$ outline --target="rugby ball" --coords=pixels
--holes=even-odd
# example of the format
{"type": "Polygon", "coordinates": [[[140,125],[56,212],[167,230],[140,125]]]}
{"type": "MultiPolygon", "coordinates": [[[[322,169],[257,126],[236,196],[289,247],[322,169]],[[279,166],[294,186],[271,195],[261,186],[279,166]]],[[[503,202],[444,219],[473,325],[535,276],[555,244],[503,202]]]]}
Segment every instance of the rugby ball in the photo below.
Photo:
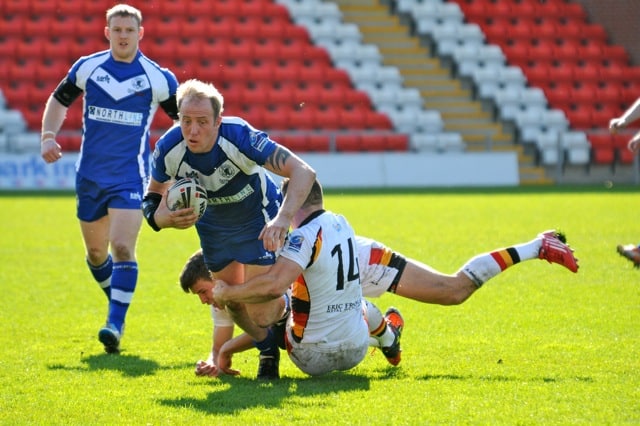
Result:
{"type": "Polygon", "coordinates": [[[168,190],[166,199],[167,207],[173,211],[190,207],[194,207],[199,219],[201,218],[205,212],[207,207],[207,192],[205,188],[198,184],[197,180],[190,178],[183,178],[176,181],[168,190]]]}

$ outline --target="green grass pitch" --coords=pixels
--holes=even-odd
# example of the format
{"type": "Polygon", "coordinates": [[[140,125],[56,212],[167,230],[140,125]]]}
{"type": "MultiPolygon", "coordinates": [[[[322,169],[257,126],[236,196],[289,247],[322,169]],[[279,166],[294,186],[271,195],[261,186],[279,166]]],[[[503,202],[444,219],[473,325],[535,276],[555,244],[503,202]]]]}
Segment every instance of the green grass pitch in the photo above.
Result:
{"type": "Polygon", "coordinates": [[[355,192],[326,191],[326,208],[346,215],[358,233],[372,237],[443,272],[453,273],[474,254],[532,239],[538,232],[555,227],[564,231],[580,262],[578,275],[539,259],[519,264],[493,279],[461,306],[426,305],[388,294],[374,301],[384,311],[390,304],[399,308],[406,320],[402,363],[394,369],[377,350],[351,371],[314,378],[305,377],[284,355],[281,365],[282,380],[270,384],[256,381],[257,356],[255,350],[235,356],[233,365],[243,371],[241,377],[199,378],[193,372],[195,362],[209,353],[212,324],[208,308],[200,304],[197,297],[183,293],[176,282],[184,261],[198,246],[195,230],[154,232],[144,224],[138,246],[139,282],[128,317],[121,356],[105,355],[96,336],[106,317],[107,302],[86,268],[73,195],[5,194],[0,197],[0,285],[0,424],[118,425],[285,424],[421,425],[426,424],[528,425],[551,424],[640,424],[640,272],[615,252],[617,243],[640,243],[639,199],[636,188],[575,188],[563,189],[509,189],[355,192]]]}

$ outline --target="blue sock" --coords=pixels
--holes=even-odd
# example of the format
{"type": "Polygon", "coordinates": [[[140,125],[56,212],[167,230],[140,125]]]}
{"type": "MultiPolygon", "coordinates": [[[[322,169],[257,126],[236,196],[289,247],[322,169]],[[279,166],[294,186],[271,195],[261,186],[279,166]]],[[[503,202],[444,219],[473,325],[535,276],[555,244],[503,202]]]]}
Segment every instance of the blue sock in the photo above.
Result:
{"type": "Polygon", "coordinates": [[[111,296],[109,306],[108,322],[112,324],[121,332],[125,321],[126,314],[132,299],[137,282],[138,272],[138,267],[137,262],[116,262],[113,266],[113,272],[111,280],[111,296]]]}
{"type": "Polygon", "coordinates": [[[253,342],[255,346],[260,352],[261,355],[275,356],[279,350],[276,341],[275,337],[271,329],[267,329],[268,333],[266,338],[262,341],[258,342],[254,340],[253,342]]]}
{"type": "Polygon", "coordinates": [[[113,268],[113,261],[110,253],[107,258],[103,264],[96,266],[90,264],[88,260],[86,260],[89,268],[94,278],[101,288],[106,295],[109,300],[110,298],[110,285],[113,268]]]}

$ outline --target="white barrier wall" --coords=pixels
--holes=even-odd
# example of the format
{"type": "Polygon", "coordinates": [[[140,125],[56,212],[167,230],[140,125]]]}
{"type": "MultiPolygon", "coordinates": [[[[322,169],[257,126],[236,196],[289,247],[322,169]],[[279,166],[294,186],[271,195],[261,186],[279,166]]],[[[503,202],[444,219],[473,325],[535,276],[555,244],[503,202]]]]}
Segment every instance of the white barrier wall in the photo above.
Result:
{"type": "MultiPolygon", "coordinates": [[[[519,184],[517,154],[511,152],[489,153],[476,153],[421,154],[409,153],[333,154],[300,154],[317,172],[319,179],[325,188],[445,187],[466,186],[515,186],[519,184]]],[[[57,163],[47,164],[37,154],[0,154],[0,190],[73,190],[75,181],[75,163],[78,155],[66,153],[57,163]]]]}
{"type": "Polygon", "coordinates": [[[300,156],[315,169],[324,188],[416,187],[488,186],[515,186],[519,184],[519,175],[517,154],[512,152],[483,153],[448,153],[444,154],[386,153],[328,155],[324,154],[301,154],[300,156]]]}

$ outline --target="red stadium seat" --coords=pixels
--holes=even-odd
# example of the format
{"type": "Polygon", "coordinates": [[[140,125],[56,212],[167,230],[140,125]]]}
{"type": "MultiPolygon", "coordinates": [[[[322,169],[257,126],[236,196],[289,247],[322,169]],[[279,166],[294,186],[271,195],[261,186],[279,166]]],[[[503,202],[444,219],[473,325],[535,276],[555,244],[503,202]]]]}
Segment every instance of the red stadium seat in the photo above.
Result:
{"type": "MultiPolygon", "coordinates": [[[[519,40],[516,44],[512,44],[504,47],[503,50],[504,53],[508,62],[512,65],[518,66],[523,68],[523,72],[528,67],[533,64],[538,64],[530,56],[528,51],[529,47],[529,43],[523,40],[519,40]]],[[[541,63],[543,61],[537,61],[541,63]]]]}
{"type": "Polygon", "coordinates": [[[289,9],[285,5],[269,1],[265,3],[266,7],[264,14],[267,17],[271,20],[280,20],[288,22],[290,21],[291,17],[289,13],[289,9]]]}
{"type": "Polygon", "coordinates": [[[636,154],[628,149],[628,143],[631,137],[630,135],[622,134],[616,134],[612,136],[612,140],[614,148],[616,152],[618,162],[622,164],[633,164],[634,160],[636,154]]]}
{"type": "Polygon", "coordinates": [[[314,82],[333,81],[333,76],[328,75],[330,71],[336,68],[326,67],[321,65],[319,66],[311,66],[313,67],[301,66],[300,69],[300,80],[306,82],[314,82]]]}
{"type": "Polygon", "coordinates": [[[546,40],[540,39],[537,44],[529,46],[527,50],[527,54],[531,60],[536,62],[541,61],[548,64],[552,62],[555,56],[554,46],[553,42],[546,40]]]}
{"type": "MultiPolygon", "coordinates": [[[[304,83],[296,85],[295,94],[296,103],[303,105],[317,105],[319,104],[318,100],[320,96],[321,87],[316,84],[309,84],[304,83]]],[[[301,81],[305,81],[305,80],[301,78],[301,81]]]]}
{"type": "Polygon", "coordinates": [[[489,14],[487,5],[482,1],[472,1],[470,2],[460,1],[456,3],[458,3],[465,16],[465,18],[471,22],[477,23],[483,21],[489,14]]]}
{"type": "Polygon", "coordinates": [[[287,43],[280,44],[278,55],[279,58],[285,60],[294,60],[299,59],[305,56],[305,51],[310,47],[305,43],[291,40],[287,43]]]}
{"type": "Polygon", "coordinates": [[[329,107],[335,107],[339,105],[342,105],[345,100],[345,91],[336,87],[337,88],[322,88],[322,90],[319,90],[319,96],[317,100],[320,104],[329,107]]]}
{"type": "Polygon", "coordinates": [[[572,102],[582,105],[594,105],[597,99],[598,86],[592,82],[584,81],[578,86],[576,86],[572,89],[570,94],[572,102]]]}
{"type": "Polygon", "coordinates": [[[380,152],[388,150],[387,143],[387,139],[386,135],[378,133],[373,133],[371,134],[362,134],[360,137],[361,150],[371,152],[380,152]]]}
{"type": "Polygon", "coordinates": [[[582,4],[578,3],[569,2],[561,3],[562,11],[562,20],[573,20],[585,22],[588,17],[587,13],[582,4]]]}
{"type": "Polygon", "coordinates": [[[261,35],[262,21],[252,17],[241,20],[237,20],[234,24],[232,28],[232,33],[234,38],[241,39],[246,39],[257,40],[261,35]]]}
{"type": "MultiPolygon", "coordinates": [[[[344,85],[342,86],[346,87],[352,87],[351,79],[349,75],[346,70],[337,68],[330,67],[325,69],[323,73],[325,78],[334,84],[344,85]]],[[[308,71],[307,76],[310,77],[315,77],[313,73],[309,72],[308,71]]],[[[313,68],[321,69],[321,67],[315,67],[313,68]]]]}
{"type": "Polygon", "coordinates": [[[209,1],[205,0],[197,1],[192,0],[184,3],[187,13],[191,17],[201,17],[210,16],[216,14],[216,3],[209,1]]]}
{"type": "Polygon", "coordinates": [[[262,23],[260,30],[259,38],[270,40],[277,40],[285,38],[286,36],[287,27],[291,25],[288,21],[280,19],[273,19],[266,23],[262,23]]]}
{"type": "Polygon", "coordinates": [[[50,21],[50,31],[58,37],[64,38],[65,37],[74,37],[77,33],[77,20],[68,16],[63,19],[54,19],[50,21]]]}
{"type": "Polygon", "coordinates": [[[21,16],[26,16],[29,12],[30,7],[29,2],[22,0],[3,0],[2,9],[3,13],[10,16],[16,15],[21,16]]]}
{"type": "Polygon", "coordinates": [[[309,33],[305,27],[301,25],[290,25],[286,27],[286,38],[290,40],[295,40],[299,42],[310,44],[311,40],[309,33]]]}
{"type": "Polygon", "coordinates": [[[74,134],[60,134],[56,137],[56,141],[61,147],[63,152],[76,152],[80,150],[81,142],[81,136],[74,134]]]}
{"type": "Polygon", "coordinates": [[[246,1],[239,2],[239,12],[242,16],[249,17],[257,17],[261,18],[268,14],[268,2],[258,0],[250,1],[244,0],[246,1]]]}
{"type": "Polygon", "coordinates": [[[581,26],[582,39],[586,42],[593,43],[598,43],[604,46],[608,41],[608,35],[604,27],[600,24],[592,23],[581,26]]]}
{"type": "MultiPolygon", "coordinates": [[[[246,88],[243,93],[243,98],[245,103],[249,103],[255,105],[259,105],[268,106],[271,104],[269,95],[269,91],[263,89],[263,84],[258,84],[253,88],[246,88]]],[[[252,75],[250,70],[248,77],[252,81],[256,83],[264,83],[269,81],[266,77],[262,80],[255,79],[255,74],[252,75]]],[[[253,68],[254,70],[258,70],[260,68],[253,68]]]]}
{"type": "Polygon", "coordinates": [[[579,21],[575,19],[564,19],[557,24],[558,35],[564,41],[573,41],[580,42],[584,37],[582,30],[584,23],[579,21]]]}
{"type": "Polygon", "coordinates": [[[592,117],[592,107],[586,107],[584,108],[570,109],[569,111],[565,111],[571,127],[574,129],[588,129],[592,128],[593,124],[592,117]]]}
{"type": "Polygon", "coordinates": [[[300,106],[295,106],[288,114],[290,124],[290,128],[305,130],[324,129],[324,127],[318,125],[318,117],[319,109],[311,105],[304,105],[300,106]]]}
{"type": "Polygon", "coordinates": [[[622,46],[618,45],[604,45],[602,49],[603,51],[603,57],[607,63],[612,63],[627,66],[630,62],[630,58],[629,54],[626,49],[622,46]]]}
{"type": "Polygon", "coordinates": [[[601,134],[588,134],[588,138],[591,144],[592,154],[592,159],[595,164],[609,165],[613,164],[615,157],[615,152],[611,135],[607,133],[603,133],[601,134]]]}
{"type": "Polygon", "coordinates": [[[602,44],[595,42],[591,42],[581,46],[578,49],[578,55],[583,61],[590,62],[598,62],[604,57],[603,46],[602,44]]]}
{"type": "Polygon", "coordinates": [[[340,134],[342,135],[337,135],[335,139],[336,143],[336,150],[339,152],[355,152],[363,150],[361,138],[359,134],[340,134]]]}
{"type": "Polygon", "coordinates": [[[228,44],[228,55],[237,60],[249,61],[255,58],[256,45],[254,42],[246,40],[240,41],[236,40],[236,42],[228,44]]]}
{"type": "Polygon", "coordinates": [[[612,83],[624,83],[625,79],[624,68],[626,67],[616,63],[612,63],[606,66],[602,66],[600,69],[600,73],[603,82],[612,83]]]}
{"type": "Polygon", "coordinates": [[[543,87],[547,85],[551,78],[550,75],[549,68],[547,65],[539,64],[535,64],[529,67],[523,68],[523,72],[524,72],[527,78],[532,85],[537,86],[543,87]]]}
{"type": "Polygon", "coordinates": [[[405,134],[393,133],[395,134],[388,134],[385,136],[386,144],[388,150],[397,151],[407,151],[409,148],[409,136],[405,134]]]}
{"type": "Polygon", "coordinates": [[[301,65],[294,61],[283,61],[271,66],[275,67],[274,68],[274,80],[280,82],[296,81],[300,80],[301,72],[301,65]]]}
{"type": "Polygon", "coordinates": [[[24,60],[29,60],[43,57],[44,51],[44,46],[46,42],[44,38],[35,38],[29,41],[23,40],[17,44],[16,49],[16,54],[19,59],[24,60]]]}
{"type": "Polygon", "coordinates": [[[393,124],[390,119],[386,114],[373,111],[367,111],[365,116],[366,122],[366,127],[371,129],[388,130],[393,129],[393,124]]]}
{"type": "Polygon", "coordinates": [[[307,139],[308,147],[308,151],[323,152],[328,152],[331,150],[330,145],[330,137],[324,134],[313,133],[309,135],[307,139]]]}
{"type": "Polygon", "coordinates": [[[578,57],[579,43],[571,40],[563,40],[561,43],[554,46],[555,58],[556,61],[569,61],[574,64],[576,61],[582,59],[578,57]]]}
{"type": "Polygon", "coordinates": [[[251,65],[247,64],[247,77],[249,81],[256,82],[268,82],[273,81],[275,74],[272,65],[273,64],[251,65]]]}
{"type": "Polygon", "coordinates": [[[345,91],[343,87],[344,99],[344,105],[348,107],[354,109],[361,109],[368,110],[372,108],[371,100],[368,94],[364,91],[356,89],[346,90],[345,91]]]}
{"type": "Polygon", "coordinates": [[[596,93],[597,101],[601,103],[621,102],[621,84],[618,84],[609,80],[605,80],[608,82],[604,86],[600,87],[596,93]]]}
{"type": "Polygon", "coordinates": [[[592,111],[593,127],[600,128],[607,128],[611,119],[620,115],[621,112],[619,108],[614,108],[608,105],[601,105],[599,109],[595,109],[592,111]]]}
{"type": "Polygon", "coordinates": [[[560,105],[570,104],[571,100],[572,88],[568,85],[556,85],[558,86],[549,87],[545,88],[544,92],[550,105],[554,107],[560,107],[560,105]]]}
{"type": "MultiPolygon", "coordinates": [[[[367,127],[367,114],[368,110],[364,108],[344,108],[340,109],[339,116],[339,127],[345,129],[361,129],[367,127]]],[[[335,106],[331,107],[335,109],[335,106]]]]}
{"type": "Polygon", "coordinates": [[[309,146],[307,139],[307,134],[302,133],[300,134],[285,134],[278,137],[277,141],[288,148],[294,152],[303,152],[308,150],[309,146]]]}
{"type": "Polygon", "coordinates": [[[289,108],[271,106],[273,107],[264,110],[263,115],[264,124],[263,125],[266,129],[270,129],[283,130],[292,128],[290,119],[288,114],[290,110],[289,108]]]}
{"type": "Polygon", "coordinates": [[[165,16],[181,17],[185,14],[186,8],[184,3],[179,1],[173,0],[165,0],[159,3],[160,15],[165,16]]]}
{"type": "MultiPolygon", "coordinates": [[[[199,38],[208,31],[211,24],[209,20],[202,17],[207,15],[201,15],[195,14],[193,19],[187,20],[178,20],[179,29],[179,33],[182,37],[187,38],[199,38]]],[[[187,2],[185,7],[189,8],[189,5],[194,4],[201,4],[199,3],[187,2]]],[[[166,31],[164,28],[160,30],[164,32],[166,31]]]]}
{"type": "Polygon", "coordinates": [[[253,126],[259,129],[270,129],[268,119],[266,115],[266,110],[262,106],[258,107],[244,106],[249,108],[247,108],[240,112],[235,112],[232,114],[225,114],[228,115],[233,115],[240,116],[253,126]]]}
{"type": "Polygon", "coordinates": [[[281,105],[291,107],[295,104],[295,91],[291,85],[284,85],[277,88],[273,88],[268,91],[269,103],[276,105],[281,105]]]}
{"type": "Polygon", "coordinates": [[[338,111],[333,107],[329,107],[331,108],[318,109],[315,114],[315,120],[316,128],[320,130],[333,130],[340,129],[340,117],[338,111]]]}

